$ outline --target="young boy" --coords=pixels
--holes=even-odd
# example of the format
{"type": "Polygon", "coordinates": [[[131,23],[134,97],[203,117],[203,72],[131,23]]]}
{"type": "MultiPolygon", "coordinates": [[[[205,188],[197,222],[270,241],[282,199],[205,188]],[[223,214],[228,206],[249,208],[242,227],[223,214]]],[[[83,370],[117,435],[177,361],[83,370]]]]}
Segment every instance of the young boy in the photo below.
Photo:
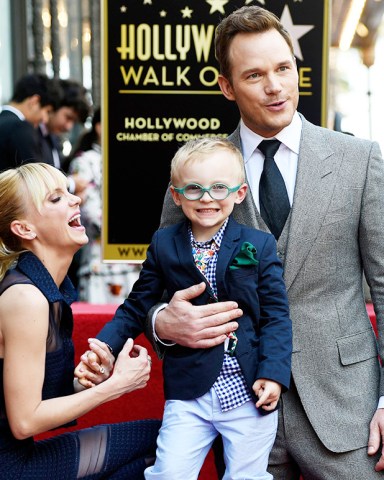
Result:
{"type": "Polygon", "coordinates": [[[139,277],[130,295],[118,309],[113,319],[102,329],[97,338],[107,343],[116,355],[128,337],[135,337],[143,331],[147,313],[161,298],[165,289],[170,297],[177,291],[202,281],[206,284],[205,292],[194,301],[198,306],[217,301],[235,300],[243,311],[238,330],[225,343],[209,349],[189,349],[176,344],[166,349],[163,368],[165,396],[166,400],[163,421],[157,443],[157,457],[154,466],[146,469],[145,479],[196,479],[206,456],[216,436],[220,433],[223,439],[226,470],[224,478],[272,479],[267,471],[268,457],[275,438],[277,426],[277,406],[281,391],[289,388],[292,342],[291,324],[281,262],[277,257],[275,240],[272,235],[238,224],[231,216],[234,207],[244,200],[247,191],[242,154],[230,141],[217,138],[201,138],[187,143],[178,150],[171,163],[171,191],[174,202],[182,208],[186,218],[183,222],[157,231],[154,235],[139,277]]]}

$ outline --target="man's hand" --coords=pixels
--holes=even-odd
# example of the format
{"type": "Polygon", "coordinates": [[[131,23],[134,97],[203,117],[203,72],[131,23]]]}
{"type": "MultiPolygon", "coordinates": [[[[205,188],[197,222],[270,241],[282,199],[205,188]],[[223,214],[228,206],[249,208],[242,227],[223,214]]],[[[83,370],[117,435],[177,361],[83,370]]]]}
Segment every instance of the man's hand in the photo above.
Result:
{"type": "Polygon", "coordinates": [[[206,284],[203,282],[175,293],[167,307],[159,312],[156,319],[156,333],[159,338],[176,343],[180,345],[192,348],[209,348],[215,346],[224,342],[228,333],[235,331],[238,327],[238,323],[230,321],[242,316],[243,312],[238,307],[237,303],[232,301],[220,302],[199,306],[195,306],[190,303],[190,300],[200,295],[204,291],[206,284]]]}
{"type": "Polygon", "coordinates": [[[379,408],[381,409],[377,409],[371,421],[370,426],[370,433],[368,443],[368,455],[374,455],[378,451],[381,443],[381,455],[379,460],[376,464],[375,469],[376,471],[380,471],[384,470],[384,442],[382,442],[382,438],[384,438],[384,408],[379,408]]]}

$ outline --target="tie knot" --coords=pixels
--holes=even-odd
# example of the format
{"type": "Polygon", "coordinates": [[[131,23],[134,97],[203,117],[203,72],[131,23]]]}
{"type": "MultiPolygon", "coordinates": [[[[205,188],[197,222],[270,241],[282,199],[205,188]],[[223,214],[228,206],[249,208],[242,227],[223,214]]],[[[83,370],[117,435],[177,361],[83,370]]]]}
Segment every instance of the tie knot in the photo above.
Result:
{"type": "Polygon", "coordinates": [[[258,149],[263,153],[266,158],[273,158],[279,147],[281,143],[279,140],[275,139],[273,140],[264,140],[258,145],[258,149]]]}

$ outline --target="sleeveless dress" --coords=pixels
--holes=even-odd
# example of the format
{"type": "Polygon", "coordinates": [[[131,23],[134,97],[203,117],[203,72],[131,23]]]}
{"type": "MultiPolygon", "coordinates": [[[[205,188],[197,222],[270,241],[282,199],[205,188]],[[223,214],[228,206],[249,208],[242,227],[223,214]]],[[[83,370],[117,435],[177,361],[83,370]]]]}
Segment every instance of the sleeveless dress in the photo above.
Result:
{"type": "MultiPolygon", "coordinates": [[[[0,360],[0,478],[23,480],[27,479],[44,480],[68,480],[82,478],[95,480],[102,479],[126,480],[144,479],[143,473],[147,465],[146,459],[155,457],[156,441],[161,422],[157,420],[142,420],[112,424],[100,425],[77,431],[73,431],[40,441],[34,441],[33,437],[20,441],[13,436],[7,419],[3,387],[3,359],[0,360]]],[[[43,294],[49,303],[49,326],[45,367],[45,375],[42,394],[43,400],[73,394],[74,348],[72,340],[73,318],[70,305],[76,298],[76,291],[67,276],[59,289],[44,266],[36,256],[29,251],[20,256],[16,267],[8,271],[5,277],[0,283],[0,295],[13,284],[34,284],[43,294]]],[[[75,421],[64,426],[76,425],[75,421]]]]}

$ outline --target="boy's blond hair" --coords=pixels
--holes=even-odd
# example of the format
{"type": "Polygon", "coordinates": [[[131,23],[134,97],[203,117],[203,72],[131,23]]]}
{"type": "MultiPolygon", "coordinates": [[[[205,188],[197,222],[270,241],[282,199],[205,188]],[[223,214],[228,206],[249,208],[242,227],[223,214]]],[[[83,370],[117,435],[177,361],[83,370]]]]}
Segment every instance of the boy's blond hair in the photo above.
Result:
{"type": "Polygon", "coordinates": [[[243,157],[240,151],[232,142],[220,137],[204,137],[196,139],[192,139],[179,148],[172,160],[171,165],[171,184],[176,185],[180,177],[179,173],[181,168],[189,163],[202,161],[206,155],[209,155],[218,150],[225,150],[233,154],[233,156],[236,161],[236,165],[233,171],[234,182],[240,184],[245,182],[245,173],[243,157]]]}

